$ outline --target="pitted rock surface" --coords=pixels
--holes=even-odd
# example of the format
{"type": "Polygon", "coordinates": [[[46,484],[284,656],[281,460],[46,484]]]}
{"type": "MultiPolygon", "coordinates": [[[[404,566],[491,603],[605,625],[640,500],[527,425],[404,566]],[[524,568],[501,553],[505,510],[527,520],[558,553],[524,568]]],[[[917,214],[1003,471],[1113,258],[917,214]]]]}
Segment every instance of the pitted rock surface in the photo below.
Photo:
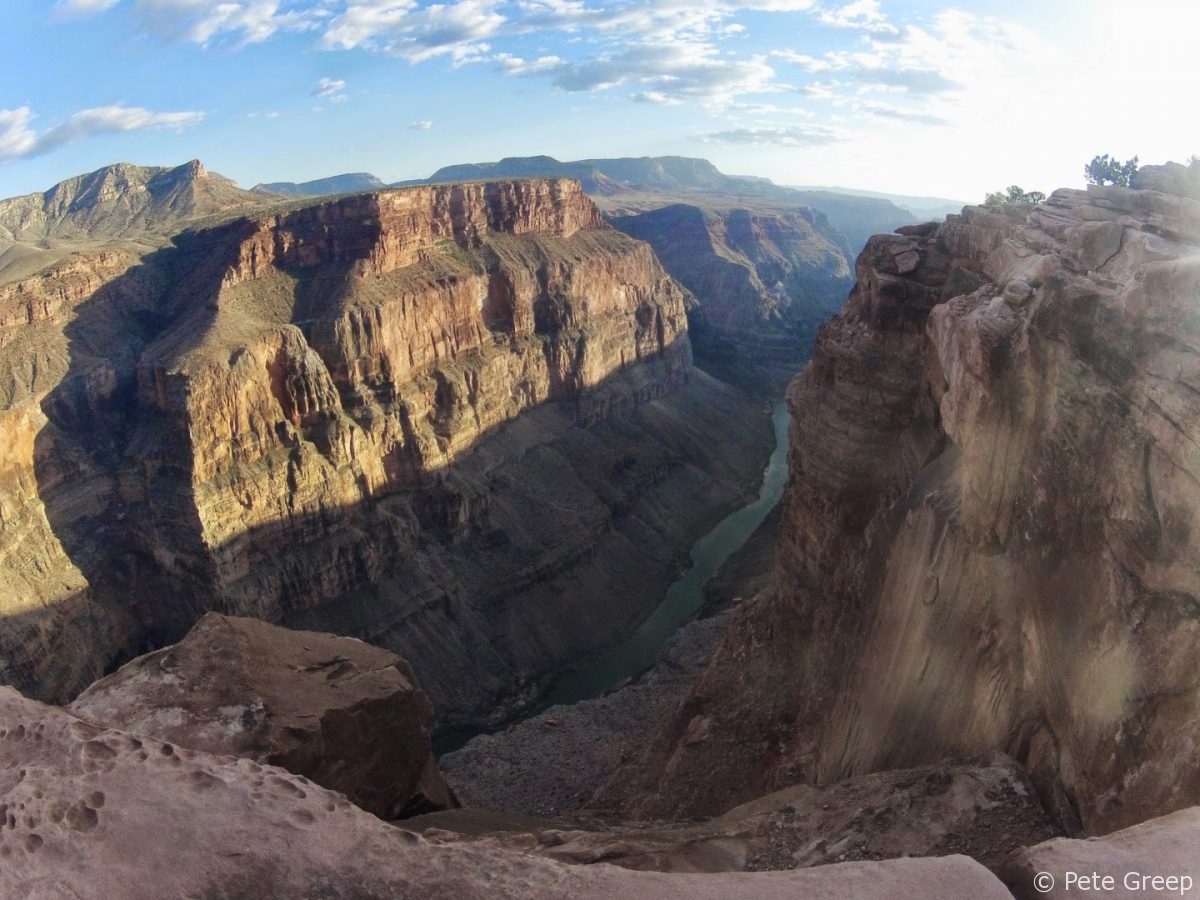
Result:
{"type": "Polygon", "coordinates": [[[386,651],[353,639],[312,632],[297,632],[253,620],[209,613],[179,643],[138,658],[88,688],[69,707],[73,713],[96,724],[151,735],[190,749],[241,757],[282,767],[342,794],[385,820],[458,805],[432,757],[427,728],[434,711],[406,662],[386,651]]]}

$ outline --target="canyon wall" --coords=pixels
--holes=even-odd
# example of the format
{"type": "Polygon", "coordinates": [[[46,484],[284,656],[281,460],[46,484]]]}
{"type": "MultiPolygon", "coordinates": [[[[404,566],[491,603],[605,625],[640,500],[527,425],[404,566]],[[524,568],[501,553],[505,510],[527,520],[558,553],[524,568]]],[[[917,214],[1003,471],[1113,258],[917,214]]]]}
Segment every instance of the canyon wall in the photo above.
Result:
{"type": "Polygon", "coordinates": [[[733,207],[721,210],[680,203],[639,213],[611,217],[615,228],[651,244],[667,270],[695,295],[699,303],[689,312],[690,329],[699,363],[724,380],[778,393],[809,355],[819,325],[840,308],[853,281],[843,238],[820,212],[806,207],[783,209],[733,207]]]}
{"type": "Polygon", "coordinates": [[[1044,801],[1066,827],[1101,833],[1200,801],[1195,752],[1200,726],[1200,303],[1200,166],[1143,168],[1134,186],[1060,190],[1038,207],[973,207],[939,225],[915,226],[872,239],[858,259],[858,282],[842,313],[823,327],[811,363],[789,390],[793,421],[774,588],[735,611],[727,638],[649,757],[611,783],[606,800],[657,814],[709,813],[791,782],[829,783],[847,776],[1003,750],[1027,765],[1044,801]]]}
{"type": "Polygon", "coordinates": [[[4,356],[6,434],[13,434],[0,467],[1,679],[44,698],[64,700],[119,659],[177,638],[205,611],[214,610],[362,637],[408,658],[429,692],[443,726],[500,720],[562,667],[618,636],[654,604],[687,544],[751,487],[770,446],[767,425],[734,391],[692,370],[682,293],[646,246],[607,227],[575,181],[532,181],[387,190],[241,219],[177,237],[174,245],[138,260],[126,254],[77,255],[56,268],[0,289],[0,351],[4,356]]]}

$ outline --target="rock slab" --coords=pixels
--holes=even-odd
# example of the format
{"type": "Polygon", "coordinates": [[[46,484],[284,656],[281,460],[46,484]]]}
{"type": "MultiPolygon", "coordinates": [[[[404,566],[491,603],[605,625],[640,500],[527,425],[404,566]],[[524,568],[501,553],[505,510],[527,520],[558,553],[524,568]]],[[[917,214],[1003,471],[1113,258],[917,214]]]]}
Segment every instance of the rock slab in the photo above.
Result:
{"type": "Polygon", "coordinates": [[[1019,900],[1045,897],[1051,899],[1086,896],[1102,896],[1116,900],[1200,896],[1200,807],[1192,807],[1102,837],[1085,840],[1058,839],[1021,849],[1012,855],[1000,873],[1019,900]]]}
{"type": "Polygon", "coordinates": [[[155,738],[92,725],[64,711],[25,698],[10,688],[0,688],[0,896],[22,900],[190,897],[218,897],[233,900],[280,897],[469,900],[476,898],[714,898],[741,897],[881,900],[899,896],[1004,900],[1008,895],[1002,884],[976,863],[962,857],[839,865],[799,872],[707,875],[640,873],[607,866],[570,866],[517,853],[486,848],[434,846],[417,835],[383,822],[305,778],[248,760],[184,749],[155,738]]]}
{"type": "Polygon", "coordinates": [[[150,735],[194,750],[239,757],[284,768],[344,795],[359,806],[385,819],[458,806],[433,760],[427,729],[433,710],[407,663],[393,654],[357,640],[312,632],[293,631],[259,621],[209,613],[179,643],[137,658],[89,688],[69,707],[73,713],[95,724],[150,735]]]}

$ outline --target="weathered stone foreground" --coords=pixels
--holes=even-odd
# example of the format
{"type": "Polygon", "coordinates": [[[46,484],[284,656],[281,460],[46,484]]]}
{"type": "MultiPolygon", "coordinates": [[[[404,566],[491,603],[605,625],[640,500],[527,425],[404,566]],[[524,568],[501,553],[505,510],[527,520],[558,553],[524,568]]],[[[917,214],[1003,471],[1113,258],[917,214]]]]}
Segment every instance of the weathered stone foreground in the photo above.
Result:
{"type": "Polygon", "coordinates": [[[195,750],[244,758],[281,767],[341,793],[357,805],[385,819],[457,806],[454,796],[441,777],[431,751],[427,729],[434,711],[407,663],[391,653],[356,640],[318,633],[292,631],[252,619],[232,618],[209,613],[179,643],[138,658],[92,685],[71,704],[69,711],[92,722],[152,736],[195,750]]]}
{"type": "Polygon", "coordinates": [[[434,846],[353,806],[344,797],[275,767],[184,748],[146,736],[89,724],[63,711],[26,699],[11,689],[0,688],[0,893],[9,898],[56,900],[62,897],[144,900],[181,896],[240,898],[310,897],[343,898],[560,898],[575,897],[712,898],[736,896],[833,898],[851,896],[869,900],[900,896],[1006,898],[1008,893],[985,869],[962,857],[751,875],[673,875],[633,872],[607,866],[575,867],[513,852],[434,846]]]}
{"type": "Polygon", "coordinates": [[[1097,834],[1200,802],[1200,718],[1200,319],[1200,165],[1142,169],[1135,188],[1059,190],[1037,208],[967,208],[962,216],[872,239],[858,260],[858,283],[842,313],[824,326],[810,366],[792,385],[791,481],[783,502],[776,588],[735,613],[728,635],[667,734],[609,792],[645,813],[709,813],[790,783],[830,783],[849,776],[1002,750],[1027,765],[1046,804],[1065,826],[1097,834]]]}
{"type": "Polygon", "coordinates": [[[1055,900],[1087,894],[1120,900],[1138,900],[1142,898],[1195,897],[1200,889],[1200,808],[1193,807],[1101,837],[1085,840],[1058,839],[1021,850],[1014,854],[1001,874],[1019,900],[1045,897],[1055,900]],[[1047,890],[1046,882],[1034,883],[1041,872],[1054,877],[1054,885],[1047,890]],[[1090,879],[1086,884],[1080,881],[1080,876],[1090,879]],[[1072,884],[1067,874],[1076,876],[1072,884]]]}

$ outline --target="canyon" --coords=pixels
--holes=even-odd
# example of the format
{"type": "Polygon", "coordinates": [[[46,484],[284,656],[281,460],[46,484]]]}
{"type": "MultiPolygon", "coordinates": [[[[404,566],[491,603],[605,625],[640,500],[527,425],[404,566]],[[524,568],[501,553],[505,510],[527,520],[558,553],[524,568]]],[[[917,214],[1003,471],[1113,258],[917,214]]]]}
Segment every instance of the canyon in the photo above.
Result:
{"type": "MultiPolygon", "coordinates": [[[[397,183],[405,186],[506,178],[553,177],[577,179],[613,227],[651,244],[664,267],[697,301],[688,308],[689,330],[698,364],[707,371],[758,396],[775,398],[808,358],[819,324],[839,309],[853,282],[853,260],[870,235],[919,220],[912,212],[882,197],[822,189],[798,189],[777,185],[766,179],[724,174],[705,158],[649,157],[560,161],[548,155],[444,166],[425,179],[397,183]]],[[[261,184],[257,188],[293,195],[368,189],[375,177],[357,173],[312,182],[261,184]]]]}
{"type": "Polygon", "coordinates": [[[911,212],[885,199],[823,190],[802,190],[774,184],[766,179],[724,174],[706,159],[679,157],[592,159],[564,162],[545,156],[508,158],[492,163],[445,166],[427,179],[430,184],[477,178],[548,176],[577,178],[615,228],[651,244],[667,271],[694,295],[697,303],[689,308],[689,329],[697,361],[704,370],[757,396],[776,397],[808,358],[819,325],[840,308],[853,283],[853,260],[870,235],[918,221],[911,212]]]}
{"type": "Polygon", "coordinates": [[[0,301],[0,683],[0,857],[0,886],[13,895],[161,895],[160,870],[195,895],[707,897],[1042,897],[1044,871],[1188,873],[1200,830],[1197,745],[1200,462],[1200,163],[1141,168],[1131,186],[1057,190],[1044,203],[991,205],[870,237],[858,258],[848,301],[819,328],[810,360],[786,390],[791,414],[783,501],[710,582],[705,607],[668,642],[653,665],[590,700],[539,708],[557,678],[618,643],[650,615],[712,524],[754,498],[772,440],[763,405],[694,365],[690,329],[705,321],[762,363],[747,382],[777,385],[806,328],[760,305],[729,271],[713,276],[729,306],[704,302],[669,273],[736,250],[755,272],[802,280],[807,266],[837,272],[838,242],[812,209],[794,208],[786,221],[740,207],[707,212],[685,203],[605,215],[577,180],[541,177],[382,189],[327,199],[244,198],[223,209],[197,204],[157,237],[121,204],[111,240],[93,229],[39,272],[8,271],[0,301]]]}
{"type": "Polygon", "coordinates": [[[0,286],[4,453],[0,468],[1,678],[40,698],[64,702],[122,660],[177,639],[207,610],[361,637],[408,659],[433,700],[440,730],[494,725],[530,702],[557,672],[618,638],[647,613],[674,573],[679,555],[715,518],[750,494],[771,445],[767,418],[741,395],[692,367],[683,292],[662,269],[650,248],[607,227],[575,181],[530,181],[381,191],[336,200],[291,202],[274,211],[230,210],[141,255],[123,246],[87,247],[40,273],[0,286]]]}
{"type": "Polygon", "coordinates": [[[710,662],[650,749],[618,772],[597,802],[648,816],[707,815],[795,782],[829,784],[855,776],[1002,750],[1026,766],[1046,809],[1070,833],[1102,834],[1200,802],[1196,767],[1198,534],[1197,403],[1200,265],[1200,166],[1143,167],[1132,186],[1060,190],[1039,206],[968,207],[961,216],[873,238],[858,259],[857,283],[843,311],[823,326],[810,365],[791,386],[790,482],[783,500],[773,587],[737,608],[710,662]]]}

